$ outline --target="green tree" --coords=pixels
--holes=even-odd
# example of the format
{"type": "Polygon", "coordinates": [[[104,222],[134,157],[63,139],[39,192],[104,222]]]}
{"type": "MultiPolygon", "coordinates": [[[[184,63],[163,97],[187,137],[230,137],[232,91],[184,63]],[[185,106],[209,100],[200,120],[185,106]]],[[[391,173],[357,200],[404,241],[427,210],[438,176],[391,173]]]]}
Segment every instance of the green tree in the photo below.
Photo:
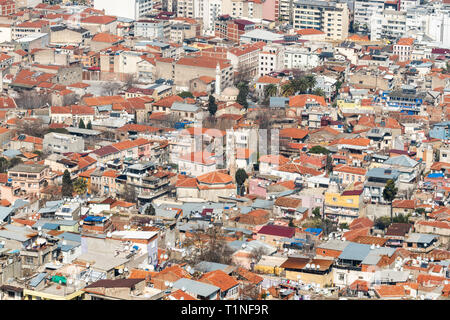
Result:
{"type": "Polygon", "coordinates": [[[339,228],[342,230],[347,229],[348,231],[349,227],[348,223],[341,223],[340,225],[339,223],[339,228]]]}
{"type": "Polygon", "coordinates": [[[243,193],[242,187],[245,181],[248,177],[248,176],[245,170],[241,168],[237,170],[235,174],[235,179],[238,186],[238,194],[240,195],[244,194],[243,193]]]}
{"type": "Polygon", "coordinates": [[[89,121],[86,127],[86,128],[91,130],[92,128],[92,124],[90,120],[89,121]]]}
{"type": "Polygon", "coordinates": [[[325,97],[326,95],[324,91],[320,88],[317,88],[313,90],[312,93],[314,95],[325,97]]]}
{"type": "Polygon", "coordinates": [[[316,79],[314,75],[310,74],[311,75],[307,75],[302,78],[306,85],[308,93],[309,92],[311,92],[313,88],[314,88],[317,83],[316,79]]]}
{"type": "Polygon", "coordinates": [[[265,97],[272,97],[276,95],[278,91],[278,90],[277,86],[273,84],[268,84],[264,89],[265,97]]]}
{"type": "Polygon", "coordinates": [[[184,91],[180,93],[177,95],[184,99],[189,98],[194,98],[193,94],[191,92],[187,91],[184,91]]]}
{"type": "Polygon", "coordinates": [[[312,154],[323,154],[327,155],[331,152],[326,148],[318,145],[317,146],[313,146],[308,152],[312,154]]]}
{"type": "Polygon", "coordinates": [[[150,202],[146,208],[144,213],[147,215],[149,215],[154,216],[155,214],[155,209],[154,207],[150,202]]]}
{"type": "Polygon", "coordinates": [[[383,199],[390,204],[390,212],[391,222],[393,221],[392,202],[395,198],[397,194],[398,190],[393,179],[389,179],[386,184],[384,189],[383,190],[383,199]]]}
{"type": "Polygon", "coordinates": [[[420,215],[421,216],[425,217],[426,220],[428,217],[426,213],[426,212],[425,208],[418,208],[416,209],[415,210],[416,214],[420,215]]]}
{"type": "Polygon", "coordinates": [[[84,195],[87,191],[87,184],[85,180],[81,178],[79,178],[73,182],[73,190],[79,195],[84,195]]]}
{"type": "Polygon", "coordinates": [[[67,129],[63,128],[50,128],[52,129],[48,129],[47,132],[48,133],[53,132],[67,134],[69,133],[67,129]]]}
{"type": "Polygon", "coordinates": [[[9,167],[9,163],[7,159],[5,157],[1,157],[0,160],[0,173],[5,173],[9,167]]]}
{"type": "Polygon", "coordinates": [[[217,104],[216,104],[214,96],[210,95],[209,94],[208,109],[208,110],[212,117],[213,116],[216,114],[217,110],[217,104]]]}
{"type": "Polygon", "coordinates": [[[379,229],[384,230],[391,224],[391,220],[389,217],[385,216],[377,218],[376,218],[374,222],[374,226],[379,229]]]}
{"type": "Polygon", "coordinates": [[[287,84],[283,85],[282,90],[282,95],[288,97],[286,96],[291,96],[296,94],[298,93],[303,94],[307,93],[310,83],[309,85],[308,81],[306,77],[300,77],[302,78],[297,78],[290,80],[287,84]]]}
{"type": "Polygon", "coordinates": [[[410,214],[404,215],[401,213],[399,214],[395,217],[393,218],[393,222],[398,223],[409,223],[409,219],[411,216],[410,214]]]}
{"type": "Polygon", "coordinates": [[[239,89],[239,93],[236,101],[246,109],[248,109],[247,94],[248,96],[248,87],[246,90],[245,87],[241,87],[241,89],[239,89]]]}
{"type": "Polygon", "coordinates": [[[64,172],[62,180],[62,196],[65,197],[72,197],[73,195],[73,184],[70,173],[67,169],[64,172]]]}
{"type": "Polygon", "coordinates": [[[79,124],[79,128],[85,129],[86,127],[84,122],[83,119],[80,119],[79,124]]]}
{"type": "Polygon", "coordinates": [[[321,219],[322,217],[320,207],[315,207],[312,212],[313,217],[316,219],[321,219]]]}
{"type": "Polygon", "coordinates": [[[15,157],[10,160],[9,161],[8,168],[11,168],[19,164],[23,163],[22,159],[15,157]]]}

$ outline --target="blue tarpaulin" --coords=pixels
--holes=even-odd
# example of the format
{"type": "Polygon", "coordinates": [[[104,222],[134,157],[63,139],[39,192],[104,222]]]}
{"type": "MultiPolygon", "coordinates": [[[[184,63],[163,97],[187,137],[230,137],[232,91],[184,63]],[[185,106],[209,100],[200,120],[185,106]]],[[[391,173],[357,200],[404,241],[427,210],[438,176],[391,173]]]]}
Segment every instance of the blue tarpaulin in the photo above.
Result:
{"type": "Polygon", "coordinates": [[[444,174],[442,173],[431,173],[426,177],[431,178],[440,178],[444,177],[444,174]]]}
{"type": "Polygon", "coordinates": [[[85,218],[84,221],[89,222],[102,222],[106,219],[105,217],[97,216],[89,216],[85,218]]]}

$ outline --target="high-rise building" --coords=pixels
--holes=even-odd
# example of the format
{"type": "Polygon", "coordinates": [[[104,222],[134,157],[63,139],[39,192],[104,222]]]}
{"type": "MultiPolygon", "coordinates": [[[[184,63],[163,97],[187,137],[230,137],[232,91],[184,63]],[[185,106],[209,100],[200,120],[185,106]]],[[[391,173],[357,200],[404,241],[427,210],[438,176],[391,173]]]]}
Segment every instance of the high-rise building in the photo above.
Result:
{"type": "Polygon", "coordinates": [[[137,20],[141,19],[153,9],[153,0],[94,0],[94,9],[100,10],[104,10],[106,15],[111,15],[130,19],[137,20]]]}
{"type": "Polygon", "coordinates": [[[376,15],[382,15],[383,11],[385,7],[385,0],[355,0],[354,7],[354,27],[360,30],[365,30],[370,31],[370,22],[371,16],[376,15]]]}
{"type": "Polygon", "coordinates": [[[300,0],[294,2],[293,17],[293,25],[294,29],[309,29],[311,28],[319,30],[325,33],[325,40],[343,40],[348,37],[349,19],[349,11],[346,3],[342,3],[322,1],[316,1],[300,0]]]}

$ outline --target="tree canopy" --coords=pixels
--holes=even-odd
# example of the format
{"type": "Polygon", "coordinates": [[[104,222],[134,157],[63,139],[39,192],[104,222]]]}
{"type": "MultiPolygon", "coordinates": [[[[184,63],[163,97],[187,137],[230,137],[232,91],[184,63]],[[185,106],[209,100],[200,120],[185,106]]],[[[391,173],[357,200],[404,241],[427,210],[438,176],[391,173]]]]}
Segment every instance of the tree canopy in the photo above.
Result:
{"type": "Polygon", "coordinates": [[[323,154],[327,155],[331,152],[326,148],[321,146],[316,145],[318,146],[314,146],[307,152],[314,154],[323,154]]]}
{"type": "Polygon", "coordinates": [[[184,91],[180,93],[177,95],[184,99],[187,98],[194,98],[193,94],[191,92],[187,91],[184,91]]]}
{"type": "Polygon", "coordinates": [[[64,172],[62,180],[62,196],[65,197],[72,197],[73,195],[73,184],[70,173],[67,169],[64,172]]]}
{"type": "Polygon", "coordinates": [[[214,96],[210,95],[209,98],[208,105],[208,109],[209,113],[213,116],[216,114],[217,110],[217,105],[214,96]]]}
{"type": "Polygon", "coordinates": [[[236,182],[238,186],[238,191],[241,196],[242,193],[242,186],[247,178],[248,178],[248,176],[245,170],[241,168],[240,168],[236,171],[235,176],[236,182]]]}

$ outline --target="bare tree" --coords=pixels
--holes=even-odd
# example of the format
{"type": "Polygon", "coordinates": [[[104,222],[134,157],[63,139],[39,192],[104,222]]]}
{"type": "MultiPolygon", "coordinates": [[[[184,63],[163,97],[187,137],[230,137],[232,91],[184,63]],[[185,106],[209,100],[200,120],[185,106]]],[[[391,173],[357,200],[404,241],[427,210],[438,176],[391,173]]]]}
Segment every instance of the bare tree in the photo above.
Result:
{"type": "Polygon", "coordinates": [[[174,127],[176,123],[181,121],[182,120],[179,115],[174,113],[169,113],[164,120],[160,121],[160,125],[163,127],[170,128],[174,128],[174,127]]]}
{"type": "Polygon", "coordinates": [[[223,234],[215,228],[210,228],[207,232],[200,229],[196,230],[190,239],[186,241],[185,245],[194,249],[194,253],[190,255],[187,259],[191,264],[195,264],[201,261],[206,261],[227,264],[232,264],[232,250],[223,239],[223,234]]]}
{"type": "Polygon", "coordinates": [[[16,105],[17,103],[18,108],[25,109],[34,109],[43,107],[51,104],[51,95],[48,93],[40,93],[33,91],[21,91],[15,99],[16,105]]]}
{"type": "Polygon", "coordinates": [[[78,95],[74,94],[69,94],[64,96],[62,101],[63,105],[64,106],[73,105],[80,101],[80,97],[78,95]]]}
{"type": "Polygon", "coordinates": [[[125,184],[124,190],[122,194],[121,195],[124,200],[128,202],[132,202],[133,203],[137,201],[137,195],[136,191],[134,187],[128,184],[125,184]]]}
{"type": "Polygon", "coordinates": [[[116,95],[118,92],[123,86],[123,84],[115,82],[106,82],[102,87],[102,95],[111,96],[116,95]]]}
{"type": "Polygon", "coordinates": [[[259,262],[262,256],[267,254],[268,253],[266,248],[262,247],[258,247],[260,248],[256,248],[251,251],[250,257],[253,263],[255,263],[255,264],[259,262]]]}
{"type": "Polygon", "coordinates": [[[42,138],[47,132],[47,128],[44,124],[42,120],[38,118],[31,120],[24,120],[22,119],[17,121],[16,126],[17,130],[17,134],[24,134],[42,138]]]}
{"type": "Polygon", "coordinates": [[[125,88],[128,89],[132,88],[136,83],[138,83],[137,79],[134,76],[134,74],[127,74],[124,78],[125,88]]]}

